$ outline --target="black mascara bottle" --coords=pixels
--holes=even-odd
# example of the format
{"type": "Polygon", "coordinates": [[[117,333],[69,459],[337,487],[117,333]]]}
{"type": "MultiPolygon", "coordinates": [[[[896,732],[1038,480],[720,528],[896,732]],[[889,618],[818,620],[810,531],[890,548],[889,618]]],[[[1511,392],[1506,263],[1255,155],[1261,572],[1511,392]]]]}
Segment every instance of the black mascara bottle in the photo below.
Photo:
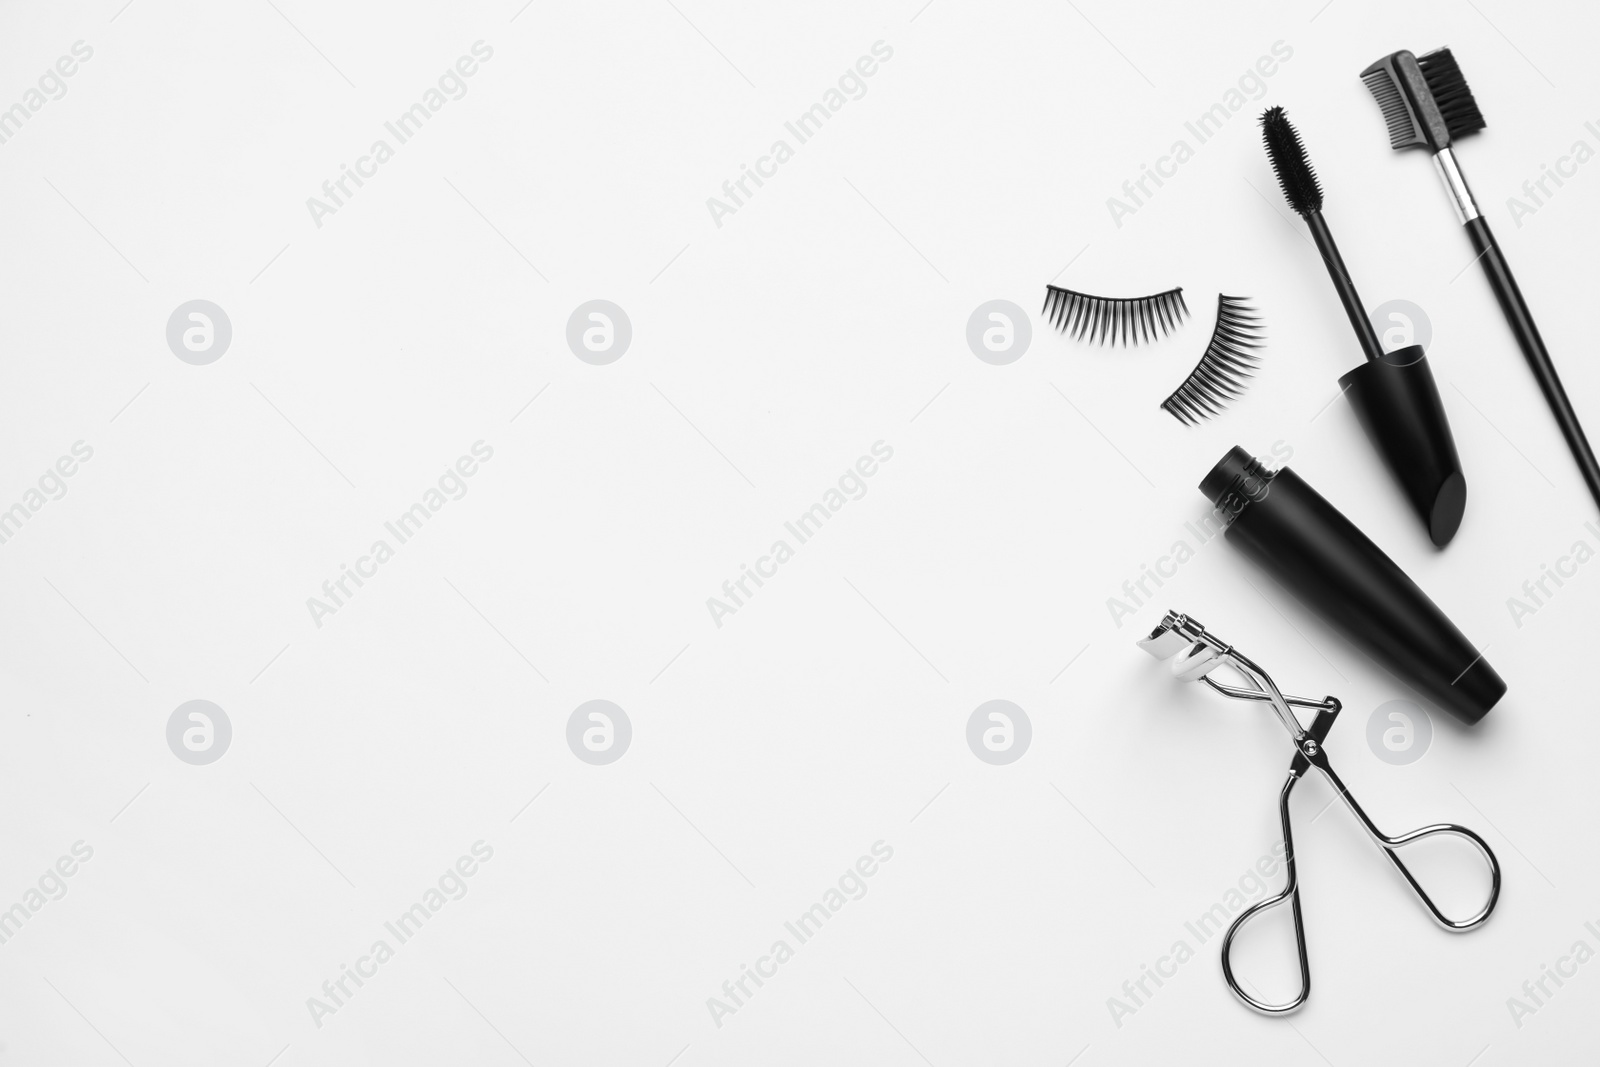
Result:
{"type": "Polygon", "coordinates": [[[1356,526],[1287,466],[1274,472],[1243,449],[1235,446],[1207,475],[1199,487],[1228,522],[1225,537],[1372,657],[1416,690],[1470,725],[1483,717],[1506,692],[1506,684],[1470,642],[1416,584],[1356,526]]]}

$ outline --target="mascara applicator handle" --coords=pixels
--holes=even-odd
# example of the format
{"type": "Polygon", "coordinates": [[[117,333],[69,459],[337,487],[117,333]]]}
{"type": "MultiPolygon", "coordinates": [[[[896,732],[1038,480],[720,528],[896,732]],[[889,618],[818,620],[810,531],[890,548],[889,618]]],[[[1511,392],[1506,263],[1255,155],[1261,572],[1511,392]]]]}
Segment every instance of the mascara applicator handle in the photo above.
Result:
{"type": "Polygon", "coordinates": [[[1485,219],[1478,216],[1467,220],[1464,224],[1505,316],[1563,434],[1592,496],[1600,505],[1600,467],[1509,267],[1485,219]]]}
{"type": "Polygon", "coordinates": [[[1377,334],[1367,315],[1321,211],[1313,210],[1303,215],[1367,360],[1374,361],[1381,359],[1384,353],[1377,334]]]}

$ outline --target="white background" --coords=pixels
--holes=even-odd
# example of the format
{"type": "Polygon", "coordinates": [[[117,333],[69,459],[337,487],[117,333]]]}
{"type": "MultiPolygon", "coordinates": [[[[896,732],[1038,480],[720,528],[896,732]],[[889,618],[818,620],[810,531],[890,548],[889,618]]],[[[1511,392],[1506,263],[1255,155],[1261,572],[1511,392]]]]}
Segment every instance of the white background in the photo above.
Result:
{"type": "MultiPolygon", "coordinates": [[[[1303,1064],[1577,1062],[1592,1043],[1600,964],[1586,965],[1518,1028],[1506,1003],[1600,919],[1592,665],[1600,564],[1591,563],[1518,628],[1506,603],[1581,538],[1596,514],[1423,154],[1393,154],[1358,71],[1387,51],[1453,45],[1490,124],[1458,151],[1580,410],[1600,429],[1590,316],[1600,165],[1587,165],[1519,228],[1504,203],[1600,119],[1590,11],[1560,3],[977,4],[962,0],[771,7],[692,1],[336,4],[106,0],[0,10],[0,106],[10,106],[80,39],[94,55],[0,150],[6,229],[0,260],[0,507],[10,507],[79,439],[95,455],[0,551],[2,909],[81,839],[94,855],[0,950],[3,1064],[803,1064],[1150,1063],[1209,1056],[1303,1064]],[[1510,683],[1507,699],[1473,730],[1434,714],[1432,748],[1412,766],[1386,765],[1364,743],[1370,712],[1407,692],[1219,539],[1119,628],[1105,605],[1207,510],[1194,486],[1231,444],[1265,454],[1280,440],[1306,476],[1429,591],[1510,683]],[[1287,691],[1345,701],[1329,750],[1348,785],[1387,830],[1455,820],[1482,831],[1505,865],[1501,907],[1485,928],[1460,938],[1438,930],[1354,823],[1320,780],[1302,785],[1296,806],[1314,994],[1287,1022],[1242,1009],[1184,923],[1212,906],[1278,838],[1274,800],[1291,751],[1267,712],[1177,684],[1132,643],[1168,606],[1191,613],[1265,666],[1287,691]],[[1287,106],[1324,181],[1328,217],[1366,301],[1418,303],[1471,490],[1464,527],[1447,551],[1434,551],[1337,395],[1336,378],[1361,358],[1313,249],[1273,185],[1253,117],[1272,102],[1287,106]],[[1050,280],[1096,294],[1135,295],[1183,285],[1194,315],[1172,339],[1133,350],[1088,348],[1034,320],[1031,347],[1008,367],[979,362],[964,340],[972,309],[1005,298],[1034,313],[1050,280]],[[1204,349],[1218,291],[1252,297],[1270,329],[1263,371],[1241,403],[1195,430],[1157,409],[1204,349]],[[880,439],[894,457],[739,613],[714,626],[705,603],[880,439]],[[495,456],[347,605],[316,627],[305,604],[480,439],[495,456]],[[895,851],[855,900],[719,1028],[706,1004],[879,839],[895,851]],[[305,202],[481,39],[494,56],[342,209],[314,224],[305,202]],[[315,1025],[307,1003],[479,839],[494,858],[336,1014],[315,1025]],[[1294,53],[1241,111],[1120,228],[1105,205],[1280,40],[1294,53]],[[894,56],[720,228],[705,206],[879,40],[894,56]],[[600,697],[627,709],[634,741],[617,763],[588,766],[565,743],[572,709],[600,697]],[[626,309],[634,341],[611,366],[581,363],[563,338],[569,314],[595,297],[626,309]],[[1033,743],[1011,766],[981,763],[964,740],[972,709],[1000,697],[1028,711],[1033,743]],[[234,341],[210,366],[181,363],[164,339],[172,309],[200,297],[226,309],[234,341]],[[234,739],[218,763],[191,767],[166,746],[167,717],[192,698],[225,708],[234,739]],[[1106,1002],[1182,937],[1197,955],[1119,1027],[1106,1002]]],[[[1289,990],[1287,926],[1272,925],[1240,957],[1267,992],[1289,990]]],[[[1441,858],[1428,869],[1470,907],[1474,869],[1441,858]]]]}

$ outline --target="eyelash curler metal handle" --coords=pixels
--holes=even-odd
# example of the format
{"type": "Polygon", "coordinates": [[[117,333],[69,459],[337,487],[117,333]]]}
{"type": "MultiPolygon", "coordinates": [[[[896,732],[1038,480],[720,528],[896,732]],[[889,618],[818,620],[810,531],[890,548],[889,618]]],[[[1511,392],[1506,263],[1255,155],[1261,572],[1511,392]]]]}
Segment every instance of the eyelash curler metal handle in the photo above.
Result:
{"type": "MultiPolygon", "coordinates": [[[[1279,807],[1284,843],[1286,882],[1282,891],[1248,907],[1231,923],[1222,943],[1220,955],[1225,981],[1239,999],[1254,1010],[1271,1015],[1289,1014],[1303,1005],[1309,996],[1311,983],[1298,884],[1288,798],[1309,764],[1299,755],[1280,793],[1279,807]],[[1281,904],[1288,900],[1292,909],[1300,974],[1300,990],[1291,1001],[1273,1005],[1245,991],[1233,970],[1231,958],[1232,943],[1248,920],[1281,904]]],[[[1485,922],[1496,906],[1501,886],[1501,871],[1496,857],[1482,838],[1470,829],[1454,824],[1433,824],[1396,836],[1384,835],[1378,830],[1330,769],[1320,766],[1361,823],[1406,880],[1436,922],[1448,930],[1466,933],[1485,922]],[[1399,847],[1436,834],[1464,837],[1482,853],[1491,871],[1491,889],[1484,907],[1466,920],[1453,920],[1444,914],[1397,854],[1399,847]]]]}
{"type": "Polygon", "coordinates": [[[1315,752],[1308,754],[1309,761],[1325,775],[1369,835],[1403,876],[1434,919],[1444,928],[1456,932],[1466,932],[1479,926],[1487,920],[1496,905],[1501,887],[1501,870],[1496,857],[1486,842],[1476,832],[1457,824],[1442,823],[1429,825],[1395,836],[1384,835],[1375,825],[1345,787],[1328,762],[1326,754],[1319,746],[1315,752]],[[1485,905],[1468,919],[1452,920],[1443,913],[1398,855],[1398,849],[1407,844],[1429,837],[1440,835],[1458,836],[1465,839],[1475,846],[1485,859],[1491,873],[1491,888],[1485,905]]]}
{"type": "MultiPolygon", "coordinates": [[[[1221,944],[1220,959],[1225,981],[1233,993],[1248,1007],[1267,1015],[1286,1015],[1300,1008],[1310,996],[1311,982],[1296,868],[1289,804],[1291,793],[1311,764],[1297,752],[1279,796],[1279,812],[1283,837],[1286,880],[1283,890],[1246,908],[1229,927],[1221,944]],[[1300,976],[1300,990],[1292,1000],[1281,1004],[1271,1004],[1247,993],[1233,972],[1231,957],[1232,943],[1242,928],[1253,917],[1286,902],[1291,904],[1300,976]]],[[[1324,740],[1341,706],[1339,701],[1331,697],[1318,701],[1283,695],[1284,702],[1289,706],[1315,709],[1318,713],[1306,735],[1319,744],[1324,740]]],[[[1236,698],[1274,702],[1266,691],[1231,687],[1205,676],[1204,682],[1225,695],[1236,698]]]]}
{"type": "Polygon", "coordinates": [[[1256,1011],[1271,1015],[1289,1014],[1300,1008],[1310,996],[1311,981],[1293,848],[1289,811],[1289,797],[1301,774],[1292,772],[1281,791],[1279,804],[1285,851],[1286,885],[1280,892],[1248,907],[1236,918],[1227,931],[1220,950],[1221,965],[1226,984],[1241,1001],[1256,1011]],[[1251,995],[1243,989],[1232,968],[1231,953],[1233,941],[1245,923],[1255,916],[1282,904],[1285,900],[1289,901],[1292,911],[1301,983],[1299,992],[1291,1001],[1281,1004],[1270,1004],[1251,995]]]}
{"type": "MultiPolygon", "coordinates": [[[[1433,824],[1394,837],[1380,832],[1328,765],[1319,743],[1314,757],[1297,754],[1278,801],[1285,851],[1286,884],[1281,892],[1247,907],[1232,923],[1225,936],[1219,954],[1226,984],[1243,1003],[1261,1013],[1278,1016],[1296,1011],[1309,998],[1311,982],[1292,837],[1289,797],[1308,766],[1315,765],[1326,775],[1367,832],[1382,849],[1436,921],[1446,929],[1456,932],[1470,931],[1486,921],[1496,905],[1501,886],[1501,872],[1496,856],[1482,838],[1470,829],[1454,824],[1433,824]],[[1436,834],[1464,837],[1482,853],[1491,871],[1491,888],[1486,904],[1477,912],[1465,920],[1453,920],[1446,916],[1397,854],[1399,847],[1436,834]],[[1232,943],[1246,922],[1258,915],[1282,904],[1287,900],[1292,909],[1301,982],[1299,993],[1290,1001],[1274,1005],[1246,992],[1233,971],[1231,956],[1232,943]]],[[[1291,703],[1303,703],[1290,697],[1291,703]]]]}
{"type": "Polygon", "coordinates": [[[1196,620],[1170,612],[1159,627],[1139,644],[1157,658],[1172,658],[1173,675],[1186,680],[1199,680],[1227,697],[1268,703],[1291,736],[1296,752],[1278,799],[1284,846],[1286,878],[1284,890],[1248,907],[1231,923],[1221,946],[1221,963],[1227,985],[1244,1004],[1267,1015],[1284,1015],[1299,1009],[1310,996],[1310,974],[1293,844],[1289,800],[1295,786],[1313,765],[1325,776],[1371,838],[1381,848],[1437,923],[1449,931],[1467,932],[1483,924],[1495,908],[1501,888],[1501,868],[1491,848],[1476,832],[1456,824],[1432,824],[1392,837],[1381,832],[1333,771],[1323,745],[1342,704],[1332,696],[1319,701],[1284,695],[1262,669],[1238,651],[1210,635],[1196,620]],[[1441,835],[1459,836],[1473,844],[1487,861],[1492,883],[1486,904],[1469,918],[1456,921],[1446,916],[1397,854],[1401,847],[1424,838],[1441,835]],[[1301,981],[1300,991],[1288,1002],[1274,1005],[1246,992],[1234,972],[1231,959],[1232,944],[1245,922],[1287,901],[1292,908],[1301,981]],[[1226,663],[1244,676],[1251,688],[1229,686],[1210,677],[1210,671],[1226,663]],[[1302,726],[1291,709],[1295,707],[1317,710],[1310,728],[1302,726]]]}

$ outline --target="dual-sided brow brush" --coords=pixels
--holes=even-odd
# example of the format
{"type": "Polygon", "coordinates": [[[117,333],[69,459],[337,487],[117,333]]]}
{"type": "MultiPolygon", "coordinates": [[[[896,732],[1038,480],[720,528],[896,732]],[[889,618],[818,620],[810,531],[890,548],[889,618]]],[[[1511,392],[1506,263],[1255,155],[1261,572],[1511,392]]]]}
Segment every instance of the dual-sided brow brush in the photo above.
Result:
{"type": "Polygon", "coordinates": [[[1449,48],[1442,48],[1419,57],[1408,51],[1398,51],[1372,64],[1360,74],[1382,109],[1393,149],[1427,147],[1455,206],[1458,219],[1466,229],[1510,326],[1540,386],[1594,499],[1600,504],[1600,468],[1511,271],[1456,162],[1451,141],[1484,129],[1487,124],[1449,48]]]}
{"type": "Polygon", "coordinates": [[[1434,545],[1446,545],[1457,532],[1464,512],[1466,486],[1444,408],[1421,345],[1410,345],[1385,354],[1322,213],[1323,192],[1298,134],[1281,107],[1271,107],[1262,116],[1263,141],[1289,206],[1305,219],[1367,361],[1340,378],[1340,383],[1366,432],[1424,522],[1434,545]]]}

